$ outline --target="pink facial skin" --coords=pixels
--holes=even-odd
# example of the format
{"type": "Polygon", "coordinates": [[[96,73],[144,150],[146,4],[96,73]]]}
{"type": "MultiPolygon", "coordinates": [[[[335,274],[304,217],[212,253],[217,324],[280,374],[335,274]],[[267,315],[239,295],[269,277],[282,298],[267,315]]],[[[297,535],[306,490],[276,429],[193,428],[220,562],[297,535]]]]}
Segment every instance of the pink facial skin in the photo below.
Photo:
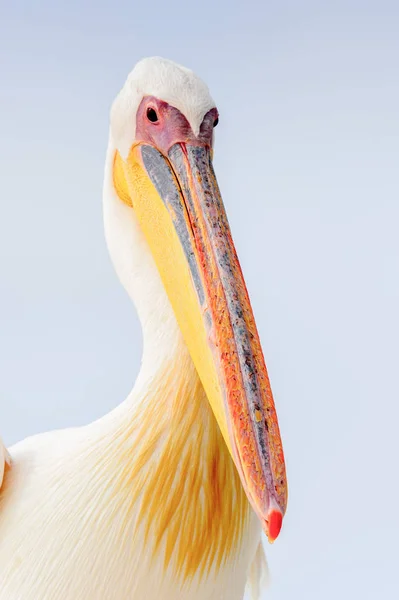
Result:
{"type": "Polygon", "coordinates": [[[158,99],[152,96],[145,96],[141,102],[138,109],[136,119],[136,141],[141,141],[152,145],[157,148],[166,156],[170,148],[177,143],[182,143],[192,145],[202,146],[211,148],[213,139],[213,130],[218,118],[218,112],[216,108],[213,108],[206,113],[202,122],[198,136],[194,135],[189,123],[185,117],[179,110],[165,102],[158,99]],[[150,120],[156,118],[156,121],[150,120]]]}

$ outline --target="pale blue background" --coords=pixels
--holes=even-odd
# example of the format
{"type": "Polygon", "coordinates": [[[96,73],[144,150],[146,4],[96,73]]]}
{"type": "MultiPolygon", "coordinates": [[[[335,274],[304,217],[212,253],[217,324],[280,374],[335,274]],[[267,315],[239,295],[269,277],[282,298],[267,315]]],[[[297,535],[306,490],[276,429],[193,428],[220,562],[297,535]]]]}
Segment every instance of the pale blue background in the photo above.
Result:
{"type": "Polygon", "coordinates": [[[103,238],[101,204],[102,171],[108,132],[108,111],[112,100],[134,63],[143,56],[160,54],[190,66],[208,82],[221,112],[216,144],[215,165],[258,322],[277,403],[285,446],[290,489],[289,507],[280,539],[267,551],[274,581],[267,597],[272,600],[393,599],[399,597],[398,572],[399,547],[398,351],[399,249],[398,235],[399,85],[399,4],[395,1],[287,1],[203,2],[95,0],[0,2],[0,431],[8,445],[37,431],[89,422],[122,401],[132,386],[140,361],[141,337],[136,316],[112,270],[103,238]]]}

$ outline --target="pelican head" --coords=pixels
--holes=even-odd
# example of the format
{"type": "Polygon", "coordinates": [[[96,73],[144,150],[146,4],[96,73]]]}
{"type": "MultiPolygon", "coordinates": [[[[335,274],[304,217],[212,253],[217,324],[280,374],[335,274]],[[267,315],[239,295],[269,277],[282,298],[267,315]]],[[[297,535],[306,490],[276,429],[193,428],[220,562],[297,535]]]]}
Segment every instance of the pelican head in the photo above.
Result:
{"type": "MultiPolygon", "coordinates": [[[[270,541],[274,541],[279,534],[287,500],[287,488],[283,451],[274,403],[255,321],[212,164],[214,128],[218,121],[218,111],[206,85],[191,71],[165,59],[151,58],[138,62],[112,106],[104,196],[106,235],[111,255],[120,278],[135,302],[142,322],[151,328],[151,312],[163,305],[165,318],[173,320],[186,345],[226,444],[237,468],[244,490],[270,541]]],[[[162,335],[157,329],[152,336],[162,335]]]]}

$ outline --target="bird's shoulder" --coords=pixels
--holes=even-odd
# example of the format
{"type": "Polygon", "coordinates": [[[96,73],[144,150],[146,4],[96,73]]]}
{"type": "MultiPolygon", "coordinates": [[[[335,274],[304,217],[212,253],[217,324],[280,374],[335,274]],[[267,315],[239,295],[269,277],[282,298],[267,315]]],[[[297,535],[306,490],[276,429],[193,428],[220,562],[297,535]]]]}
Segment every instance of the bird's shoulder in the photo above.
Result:
{"type": "Polygon", "coordinates": [[[0,439],[0,489],[1,489],[4,477],[5,471],[10,467],[11,463],[11,459],[10,455],[1,438],[0,439]]]}

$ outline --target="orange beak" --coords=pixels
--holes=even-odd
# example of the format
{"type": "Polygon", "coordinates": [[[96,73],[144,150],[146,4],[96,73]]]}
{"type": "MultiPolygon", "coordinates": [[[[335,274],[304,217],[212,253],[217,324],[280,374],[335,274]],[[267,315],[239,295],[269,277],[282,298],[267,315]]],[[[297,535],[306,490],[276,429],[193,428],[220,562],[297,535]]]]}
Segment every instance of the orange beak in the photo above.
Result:
{"type": "Polygon", "coordinates": [[[125,162],[117,153],[114,168],[115,188],[129,197],[153,255],[183,335],[225,440],[238,470],[246,495],[259,518],[270,543],[276,539],[280,531],[287,502],[287,486],[283,451],[275,407],[255,320],[212,165],[210,148],[200,144],[174,143],[165,156],[152,144],[136,143],[125,162]]]}

